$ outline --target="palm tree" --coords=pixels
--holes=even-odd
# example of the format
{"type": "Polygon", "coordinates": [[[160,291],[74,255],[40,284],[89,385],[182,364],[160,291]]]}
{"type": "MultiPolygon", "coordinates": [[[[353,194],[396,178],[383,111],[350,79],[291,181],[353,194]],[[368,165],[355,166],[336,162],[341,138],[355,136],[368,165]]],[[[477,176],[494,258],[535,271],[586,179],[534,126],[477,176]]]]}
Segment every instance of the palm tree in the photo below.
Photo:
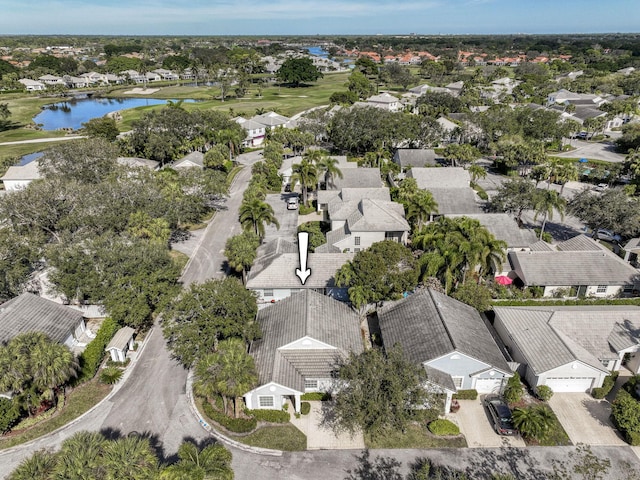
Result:
{"type": "Polygon", "coordinates": [[[62,385],[73,376],[77,376],[78,362],[75,356],[66,346],[49,341],[45,341],[37,345],[31,352],[31,364],[33,379],[33,385],[39,390],[43,392],[45,397],[50,400],[55,400],[55,390],[62,385]]]}
{"type": "Polygon", "coordinates": [[[471,182],[475,184],[478,179],[484,179],[487,175],[486,169],[481,166],[476,164],[473,164],[469,166],[468,171],[470,175],[471,179],[471,182]]]}
{"type": "Polygon", "coordinates": [[[431,218],[431,213],[438,213],[438,205],[430,192],[425,190],[419,190],[408,198],[407,197],[406,204],[407,212],[406,217],[412,224],[416,224],[418,229],[422,228],[423,223],[427,221],[431,218]]]}
{"type": "Polygon", "coordinates": [[[49,480],[53,478],[53,475],[57,461],[56,455],[50,452],[42,450],[44,451],[37,451],[31,456],[24,460],[11,474],[8,478],[8,480],[49,480]]]}
{"type": "Polygon", "coordinates": [[[234,408],[234,417],[238,417],[239,397],[255,386],[258,379],[253,358],[247,353],[245,344],[241,339],[234,338],[220,341],[217,353],[211,353],[204,356],[196,365],[195,373],[196,379],[194,386],[199,393],[210,398],[215,394],[220,394],[223,398],[226,412],[229,398],[233,398],[234,408]]]}
{"type": "Polygon", "coordinates": [[[556,179],[561,185],[560,195],[562,195],[564,189],[567,182],[572,181],[576,181],[579,177],[579,173],[578,169],[576,165],[572,163],[562,163],[558,168],[556,174],[556,179]]]}
{"type": "Polygon", "coordinates": [[[320,171],[324,171],[325,177],[325,181],[327,185],[335,186],[333,182],[334,180],[334,175],[341,179],[343,178],[343,174],[337,165],[339,160],[325,155],[318,161],[317,160],[317,165],[320,171]]]}
{"type": "Polygon", "coordinates": [[[534,221],[536,221],[539,215],[543,213],[543,220],[541,226],[540,239],[542,239],[547,220],[548,219],[553,219],[553,213],[557,210],[563,219],[567,203],[565,199],[561,198],[557,192],[550,190],[538,190],[534,196],[533,207],[535,212],[534,217],[534,221]]]}
{"type": "Polygon", "coordinates": [[[61,447],[56,468],[56,478],[63,478],[66,480],[83,480],[91,478],[105,478],[105,471],[102,460],[103,450],[107,441],[104,436],[97,432],[80,431],[64,441],[61,447]]]}
{"type": "Polygon", "coordinates": [[[108,472],[107,478],[112,479],[151,480],[157,478],[157,475],[159,467],[157,458],[148,438],[137,436],[129,436],[105,443],[103,455],[103,463],[108,472]]]}
{"type": "Polygon", "coordinates": [[[261,238],[263,238],[265,233],[265,224],[274,225],[279,229],[279,223],[276,218],[272,207],[267,203],[262,201],[258,198],[253,198],[248,201],[244,201],[240,208],[240,222],[245,230],[252,230],[261,238]]]}
{"type": "Polygon", "coordinates": [[[231,480],[234,476],[231,466],[232,455],[230,451],[220,444],[209,445],[201,450],[193,443],[188,441],[181,444],[178,451],[179,461],[165,469],[159,477],[163,480],[198,480],[208,478],[223,480],[231,480]]]}
{"type": "Polygon", "coordinates": [[[513,412],[512,416],[514,425],[520,432],[523,436],[539,440],[545,438],[554,421],[553,415],[549,409],[543,405],[525,408],[516,408],[513,412]]]}
{"type": "Polygon", "coordinates": [[[304,158],[301,163],[292,165],[292,174],[290,182],[293,185],[300,183],[302,191],[304,205],[308,207],[308,189],[314,187],[317,183],[318,170],[314,163],[304,158]]]}
{"type": "Polygon", "coordinates": [[[237,272],[242,272],[243,284],[246,284],[246,272],[252,265],[256,257],[256,251],[260,244],[260,239],[252,232],[245,231],[241,234],[232,237],[227,240],[224,253],[228,260],[228,265],[237,272]]]}

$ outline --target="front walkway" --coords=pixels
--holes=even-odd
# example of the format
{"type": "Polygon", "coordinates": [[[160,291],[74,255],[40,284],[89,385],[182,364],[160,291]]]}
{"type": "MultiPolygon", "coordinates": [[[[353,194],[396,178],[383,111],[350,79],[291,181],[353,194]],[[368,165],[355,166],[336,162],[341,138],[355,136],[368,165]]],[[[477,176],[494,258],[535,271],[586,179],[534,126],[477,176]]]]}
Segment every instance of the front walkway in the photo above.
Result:
{"type": "MultiPolygon", "coordinates": [[[[323,414],[322,413],[322,402],[318,401],[310,401],[311,409],[309,415],[302,415],[298,418],[292,413],[290,422],[307,436],[307,450],[330,449],[365,449],[363,437],[361,433],[356,434],[352,437],[347,433],[343,433],[336,435],[331,428],[322,425],[323,414]]],[[[289,403],[289,408],[290,413],[294,411],[293,405],[289,403]]]]}

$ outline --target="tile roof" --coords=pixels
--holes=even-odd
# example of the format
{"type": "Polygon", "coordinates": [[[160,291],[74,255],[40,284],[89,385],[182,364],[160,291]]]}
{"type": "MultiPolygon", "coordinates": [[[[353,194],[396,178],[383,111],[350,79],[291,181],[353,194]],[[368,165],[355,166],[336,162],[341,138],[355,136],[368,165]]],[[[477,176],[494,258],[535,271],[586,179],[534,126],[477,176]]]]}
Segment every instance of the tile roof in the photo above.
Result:
{"type": "Polygon", "coordinates": [[[52,340],[62,343],[73,333],[83,320],[83,316],[80,312],[30,293],[24,293],[0,305],[0,344],[4,344],[19,334],[29,332],[42,332],[49,336],[52,340]]]}
{"type": "Polygon", "coordinates": [[[388,349],[399,343],[407,360],[417,364],[421,364],[455,351],[462,353],[506,372],[511,372],[495,341],[477,311],[473,308],[443,294],[430,289],[424,289],[379,310],[378,315],[383,342],[388,349]]]}
{"type": "Polygon", "coordinates": [[[344,356],[351,352],[358,353],[363,350],[358,315],[349,307],[343,303],[310,290],[304,290],[259,311],[256,317],[262,331],[262,338],[252,344],[250,353],[254,357],[261,384],[276,381],[299,391],[304,391],[300,384],[300,376],[308,372],[325,372],[337,356],[344,356]],[[306,337],[326,344],[331,347],[301,350],[280,348],[306,337]]]}
{"type": "Polygon", "coordinates": [[[526,358],[529,366],[537,374],[578,360],[602,371],[607,371],[599,360],[612,360],[617,359],[621,350],[640,344],[640,308],[629,306],[574,306],[570,307],[494,307],[495,314],[505,326],[510,336],[526,358]]]}
{"type": "Polygon", "coordinates": [[[469,214],[465,215],[457,214],[452,214],[451,217],[458,217],[465,216],[477,220],[497,239],[505,241],[508,247],[515,248],[520,248],[527,247],[536,241],[536,234],[532,229],[519,227],[516,221],[511,215],[504,213],[486,213],[481,214],[469,214]]]}

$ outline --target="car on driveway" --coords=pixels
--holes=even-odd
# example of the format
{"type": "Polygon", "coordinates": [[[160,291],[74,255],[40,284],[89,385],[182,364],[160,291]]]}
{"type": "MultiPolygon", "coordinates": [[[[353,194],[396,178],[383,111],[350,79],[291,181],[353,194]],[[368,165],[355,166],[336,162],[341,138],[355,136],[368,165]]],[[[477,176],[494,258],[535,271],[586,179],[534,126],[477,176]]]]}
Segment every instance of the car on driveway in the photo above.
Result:
{"type": "Polygon", "coordinates": [[[614,242],[619,243],[622,239],[620,235],[614,233],[609,230],[603,229],[598,229],[594,237],[595,238],[609,242],[614,242]]]}
{"type": "Polygon", "coordinates": [[[493,395],[487,395],[484,400],[484,404],[488,411],[492,420],[494,429],[497,434],[510,436],[518,434],[517,431],[512,422],[512,413],[508,406],[500,396],[491,394],[493,395]]]}

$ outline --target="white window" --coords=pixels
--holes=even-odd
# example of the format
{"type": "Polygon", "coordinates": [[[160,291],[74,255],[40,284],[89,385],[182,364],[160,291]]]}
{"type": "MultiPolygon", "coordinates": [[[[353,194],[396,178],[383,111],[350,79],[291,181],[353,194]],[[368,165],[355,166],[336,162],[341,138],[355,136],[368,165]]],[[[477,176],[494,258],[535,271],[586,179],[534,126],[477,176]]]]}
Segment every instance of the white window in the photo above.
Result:
{"type": "Polygon", "coordinates": [[[273,289],[265,289],[264,292],[264,297],[270,296],[271,298],[274,294],[273,289]]]}
{"type": "Polygon", "coordinates": [[[360,243],[361,241],[361,237],[357,236],[355,236],[355,245],[358,246],[362,243],[360,243]]]}
{"type": "Polygon", "coordinates": [[[275,403],[274,398],[273,396],[258,396],[258,404],[260,408],[269,408],[274,407],[275,403]]]}
{"type": "Polygon", "coordinates": [[[453,376],[452,378],[454,385],[456,388],[457,389],[461,389],[463,385],[463,383],[464,377],[453,376]]]}
{"type": "Polygon", "coordinates": [[[318,380],[305,379],[304,384],[305,391],[308,390],[317,390],[318,388],[318,380]]]}
{"type": "Polygon", "coordinates": [[[607,285],[598,285],[597,288],[596,293],[606,293],[607,289],[607,285]]]}

